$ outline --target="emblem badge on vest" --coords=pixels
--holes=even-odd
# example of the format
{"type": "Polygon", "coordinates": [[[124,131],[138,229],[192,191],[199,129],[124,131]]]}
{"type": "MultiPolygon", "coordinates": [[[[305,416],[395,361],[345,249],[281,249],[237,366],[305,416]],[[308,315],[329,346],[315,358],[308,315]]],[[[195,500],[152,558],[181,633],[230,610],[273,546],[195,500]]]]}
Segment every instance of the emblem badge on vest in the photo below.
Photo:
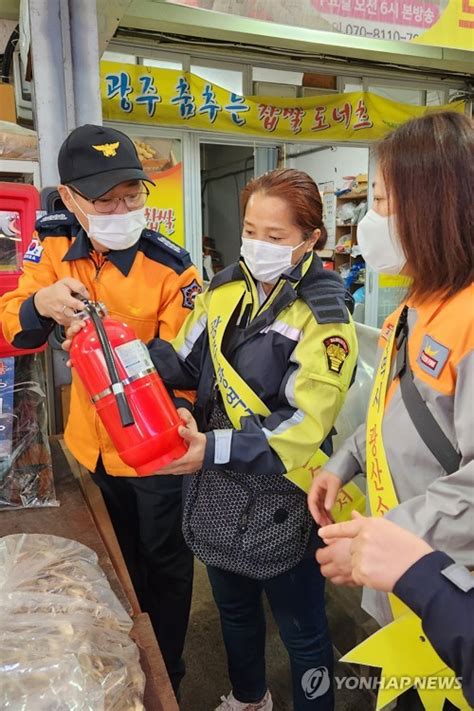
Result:
{"type": "Polygon", "coordinates": [[[181,288],[183,296],[183,307],[187,308],[191,310],[194,308],[194,301],[197,295],[201,293],[202,289],[198,281],[194,279],[190,284],[186,286],[181,288]]]}
{"type": "Polygon", "coordinates": [[[341,336],[333,336],[324,340],[324,343],[328,365],[330,371],[339,374],[341,373],[343,366],[349,354],[349,347],[346,341],[341,336]]]}
{"type": "Polygon", "coordinates": [[[450,350],[435,340],[430,336],[426,334],[423,340],[421,350],[417,360],[418,364],[423,371],[436,378],[440,376],[441,372],[449,357],[450,350]]]}

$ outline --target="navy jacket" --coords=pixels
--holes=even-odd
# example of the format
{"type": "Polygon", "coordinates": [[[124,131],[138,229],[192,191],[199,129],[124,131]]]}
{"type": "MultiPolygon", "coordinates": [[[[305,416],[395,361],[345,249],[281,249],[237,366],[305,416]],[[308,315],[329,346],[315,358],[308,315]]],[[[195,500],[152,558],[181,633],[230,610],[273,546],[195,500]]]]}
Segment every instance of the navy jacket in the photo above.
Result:
{"type": "Polygon", "coordinates": [[[395,585],[394,593],[421,618],[424,631],[438,654],[462,681],[463,692],[469,704],[474,707],[474,578],[465,567],[457,564],[444,552],[435,551],[423,557],[406,571],[395,585]]]}

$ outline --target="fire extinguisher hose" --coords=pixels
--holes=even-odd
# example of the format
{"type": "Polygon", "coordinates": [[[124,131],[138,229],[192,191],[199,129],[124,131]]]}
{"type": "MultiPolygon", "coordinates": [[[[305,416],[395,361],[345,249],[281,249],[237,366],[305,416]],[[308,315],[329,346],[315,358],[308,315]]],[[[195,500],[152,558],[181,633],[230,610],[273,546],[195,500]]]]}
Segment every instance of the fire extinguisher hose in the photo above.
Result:
{"type": "Polygon", "coordinates": [[[111,389],[114,394],[119,412],[122,426],[126,427],[134,424],[134,419],[124,390],[124,386],[120,378],[115,362],[112,348],[100,317],[93,302],[88,301],[81,297],[85,304],[85,309],[90,316],[97,333],[98,338],[104,355],[105,362],[111,382],[111,389]]]}

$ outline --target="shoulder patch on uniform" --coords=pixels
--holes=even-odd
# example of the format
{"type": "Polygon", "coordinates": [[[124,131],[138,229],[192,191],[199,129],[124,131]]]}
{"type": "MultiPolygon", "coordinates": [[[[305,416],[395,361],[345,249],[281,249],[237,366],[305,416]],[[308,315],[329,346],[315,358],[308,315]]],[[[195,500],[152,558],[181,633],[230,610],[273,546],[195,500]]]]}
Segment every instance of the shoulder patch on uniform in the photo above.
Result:
{"type": "Polygon", "coordinates": [[[40,243],[39,239],[34,238],[31,242],[28,248],[23,257],[24,261],[28,261],[34,263],[39,263],[44,249],[40,243]]]}
{"type": "Polygon", "coordinates": [[[183,307],[192,310],[194,307],[194,301],[197,295],[202,292],[202,287],[196,279],[194,279],[189,284],[181,288],[181,291],[183,295],[183,307]]]}
{"type": "Polygon", "coordinates": [[[345,288],[339,275],[322,268],[319,258],[314,259],[297,287],[297,293],[308,306],[319,324],[342,323],[349,323],[350,319],[348,306],[352,299],[345,288]]]}
{"type": "Polygon", "coordinates": [[[226,267],[222,270],[217,273],[212,279],[209,286],[210,291],[224,284],[234,281],[240,280],[244,278],[243,273],[238,262],[236,262],[226,267]]]}
{"type": "Polygon", "coordinates": [[[322,296],[316,296],[305,298],[304,294],[300,294],[311,310],[316,320],[319,324],[342,323],[349,323],[349,313],[342,294],[322,296]]]}
{"type": "Polygon", "coordinates": [[[425,334],[420,352],[417,359],[417,363],[422,370],[435,378],[439,377],[448,359],[451,350],[438,342],[427,334],[425,334]]]}
{"type": "Polygon", "coordinates": [[[346,340],[340,336],[335,335],[327,338],[323,341],[325,349],[329,370],[334,373],[340,374],[350,351],[349,346],[346,340]]]}
{"type": "Polygon", "coordinates": [[[74,214],[66,210],[44,215],[36,221],[36,228],[40,240],[42,240],[48,236],[71,236],[71,228],[75,225],[79,225],[79,224],[74,214]]]}
{"type": "Polygon", "coordinates": [[[143,231],[139,247],[145,254],[149,258],[173,269],[179,274],[192,265],[189,253],[184,249],[159,233],[147,229],[143,231]]]}

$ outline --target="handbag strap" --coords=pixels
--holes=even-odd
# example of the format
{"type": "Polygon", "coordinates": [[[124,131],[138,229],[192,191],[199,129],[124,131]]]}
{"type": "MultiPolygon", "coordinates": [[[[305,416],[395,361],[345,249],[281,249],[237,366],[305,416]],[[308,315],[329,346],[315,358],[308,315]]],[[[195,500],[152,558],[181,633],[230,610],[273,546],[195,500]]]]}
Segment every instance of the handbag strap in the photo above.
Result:
{"type": "Polygon", "coordinates": [[[400,382],[401,396],[409,415],[420,437],[436,459],[447,473],[451,474],[458,470],[461,462],[461,456],[454,447],[445,434],[418,390],[413,379],[413,372],[410,366],[408,356],[408,327],[407,318],[408,310],[406,306],[398,324],[397,347],[398,348],[395,377],[399,376],[400,382]]]}

